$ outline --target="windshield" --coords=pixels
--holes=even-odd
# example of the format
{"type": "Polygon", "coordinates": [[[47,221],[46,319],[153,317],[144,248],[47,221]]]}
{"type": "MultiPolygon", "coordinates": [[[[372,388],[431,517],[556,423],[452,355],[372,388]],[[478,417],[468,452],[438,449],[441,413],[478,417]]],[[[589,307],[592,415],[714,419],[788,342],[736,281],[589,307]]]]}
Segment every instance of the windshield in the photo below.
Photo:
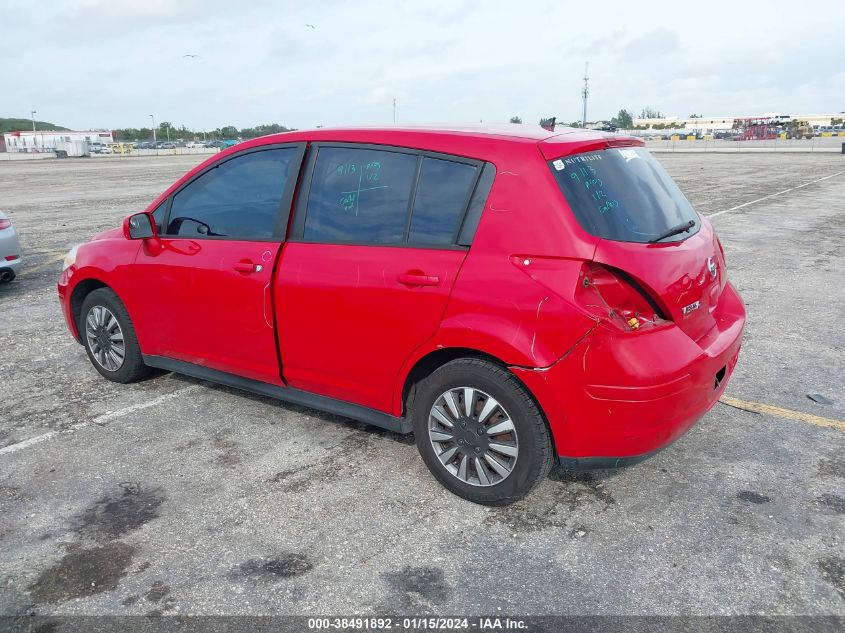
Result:
{"type": "Polygon", "coordinates": [[[569,156],[549,161],[549,165],[568,203],[581,226],[591,234],[608,240],[645,243],[661,236],[674,227],[694,221],[694,225],[688,231],[665,237],[661,242],[680,241],[697,232],[700,227],[699,217],[673,180],[654,157],[645,148],[615,148],[569,156]]]}

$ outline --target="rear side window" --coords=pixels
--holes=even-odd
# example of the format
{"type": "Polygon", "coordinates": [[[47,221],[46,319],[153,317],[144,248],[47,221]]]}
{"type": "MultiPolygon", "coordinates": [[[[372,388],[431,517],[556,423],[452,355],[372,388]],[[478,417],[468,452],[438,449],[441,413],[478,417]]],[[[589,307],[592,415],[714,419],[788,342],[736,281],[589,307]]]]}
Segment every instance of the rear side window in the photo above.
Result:
{"type": "Polygon", "coordinates": [[[403,242],[408,208],[417,167],[417,155],[392,151],[338,147],[321,147],[317,156],[308,199],[303,237],[308,241],[386,244],[398,244],[403,242]]]}
{"type": "Polygon", "coordinates": [[[425,157],[422,161],[418,186],[416,191],[410,225],[409,242],[414,244],[429,245],[451,244],[453,242],[474,184],[477,170],[475,166],[454,161],[425,157]]]}
{"type": "Polygon", "coordinates": [[[673,180],[655,158],[643,148],[612,148],[595,152],[584,153],[549,161],[549,166],[569,205],[581,226],[591,234],[608,240],[645,243],[654,240],[669,230],[692,220],[696,223],[689,231],[668,237],[660,241],[682,241],[699,230],[700,222],[697,214],[673,180]]]}
{"type": "Polygon", "coordinates": [[[166,234],[187,237],[229,237],[235,239],[272,238],[279,215],[280,208],[291,165],[297,154],[297,148],[287,147],[253,152],[235,157],[224,162],[200,176],[175,195],[172,202],[166,234]]]}

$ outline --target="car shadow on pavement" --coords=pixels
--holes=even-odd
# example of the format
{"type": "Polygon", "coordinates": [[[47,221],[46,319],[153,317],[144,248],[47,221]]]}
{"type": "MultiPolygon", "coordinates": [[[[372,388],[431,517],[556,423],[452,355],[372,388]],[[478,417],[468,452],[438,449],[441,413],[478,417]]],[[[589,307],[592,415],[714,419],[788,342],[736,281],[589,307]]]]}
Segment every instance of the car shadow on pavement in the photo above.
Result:
{"type": "MultiPolygon", "coordinates": [[[[415,445],[415,437],[413,433],[405,434],[398,433],[349,418],[324,412],[320,410],[286,402],[269,397],[176,373],[170,373],[168,378],[183,383],[193,385],[200,385],[207,389],[233,395],[287,411],[302,414],[329,423],[337,424],[348,429],[363,433],[373,437],[385,438],[403,445],[415,445]]],[[[581,484],[592,485],[618,476],[625,468],[617,468],[577,470],[562,464],[553,464],[547,479],[563,484],[581,484]]],[[[157,371],[150,378],[164,375],[169,372],[157,371]]]]}
{"type": "Polygon", "coordinates": [[[381,437],[392,440],[400,444],[411,445],[415,444],[414,433],[402,434],[354,420],[346,417],[328,413],[315,409],[279,400],[271,397],[265,396],[215,383],[202,380],[180,374],[172,373],[169,377],[177,381],[193,385],[200,385],[210,390],[230,394],[291,412],[303,414],[321,421],[338,424],[349,429],[363,432],[375,437],[381,437]]]}

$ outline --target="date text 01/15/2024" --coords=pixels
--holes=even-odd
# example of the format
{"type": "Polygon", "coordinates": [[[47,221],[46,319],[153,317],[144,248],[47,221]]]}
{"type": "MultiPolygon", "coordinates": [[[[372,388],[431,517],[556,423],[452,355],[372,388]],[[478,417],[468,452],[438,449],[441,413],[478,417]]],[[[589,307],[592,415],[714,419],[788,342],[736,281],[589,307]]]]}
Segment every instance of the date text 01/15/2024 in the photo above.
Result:
{"type": "Polygon", "coordinates": [[[390,630],[413,631],[444,630],[474,630],[489,631],[526,630],[528,626],[524,619],[517,618],[483,617],[474,618],[462,617],[442,617],[430,616],[418,617],[345,617],[323,618],[308,618],[308,630],[345,630],[349,631],[370,630],[390,630]]]}

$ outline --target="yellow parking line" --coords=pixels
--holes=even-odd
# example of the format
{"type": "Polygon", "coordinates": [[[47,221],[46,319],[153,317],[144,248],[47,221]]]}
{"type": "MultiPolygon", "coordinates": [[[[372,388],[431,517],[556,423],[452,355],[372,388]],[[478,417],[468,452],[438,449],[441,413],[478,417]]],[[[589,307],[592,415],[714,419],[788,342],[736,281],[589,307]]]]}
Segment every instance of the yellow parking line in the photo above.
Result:
{"type": "Polygon", "coordinates": [[[838,420],[795,411],[778,407],[760,403],[746,401],[724,395],[720,398],[720,402],[733,407],[752,412],[771,415],[783,418],[795,420],[822,427],[832,428],[841,431],[845,432],[845,421],[838,420]]]}

